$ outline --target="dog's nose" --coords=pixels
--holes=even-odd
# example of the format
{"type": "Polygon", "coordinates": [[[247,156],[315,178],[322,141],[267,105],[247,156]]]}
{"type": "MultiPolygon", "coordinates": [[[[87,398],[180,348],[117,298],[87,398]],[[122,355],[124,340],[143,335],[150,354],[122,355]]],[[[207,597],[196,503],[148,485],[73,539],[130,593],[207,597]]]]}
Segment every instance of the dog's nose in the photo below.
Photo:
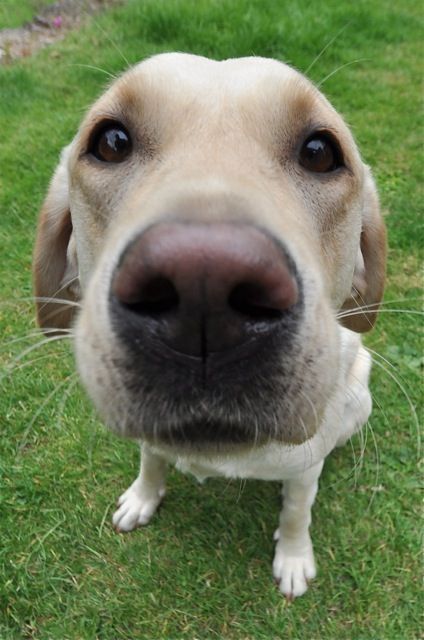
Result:
{"type": "Polygon", "coordinates": [[[149,341],[164,343],[173,350],[185,355],[205,358],[213,353],[231,350],[241,344],[250,341],[256,341],[272,332],[282,318],[298,301],[299,294],[296,276],[282,248],[267,234],[251,225],[227,223],[203,224],[169,222],[156,224],[146,230],[127,247],[113,276],[111,288],[112,296],[112,311],[119,316],[119,335],[131,333],[133,341],[144,334],[149,336],[149,341]]]}

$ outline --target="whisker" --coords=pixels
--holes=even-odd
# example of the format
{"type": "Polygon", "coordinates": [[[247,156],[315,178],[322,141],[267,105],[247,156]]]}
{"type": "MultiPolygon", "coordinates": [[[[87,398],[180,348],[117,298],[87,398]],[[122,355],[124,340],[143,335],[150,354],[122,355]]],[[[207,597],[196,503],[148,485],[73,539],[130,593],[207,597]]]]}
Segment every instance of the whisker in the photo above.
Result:
{"type": "Polygon", "coordinates": [[[367,445],[368,439],[368,428],[367,430],[368,421],[357,433],[359,437],[360,448],[358,458],[356,455],[355,448],[353,442],[353,438],[349,439],[350,444],[354,463],[353,467],[354,487],[357,488],[360,475],[362,471],[364,463],[365,457],[365,453],[367,445]]]}
{"type": "MultiPolygon", "coordinates": [[[[417,439],[417,447],[418,455],[420,454],[421,446],[421,438],[419,426],[419,422],[415,407],[412,402],[405,388],[401,383],[407,384],[398,373],[399,379],[393,374],[380,362],[375,358],[380,358],[391,368],[395,371],[398,371],[392,363],[379,353],[369,347],[365,347],[373,356],[373,363],[382,369],[397,385],[407,400],[413,416],[416,429],[417,439]]],[[[374,393],[373,396],[373,404],[376,404],[383,417],[386,424],[390,427],[391,425],[388,415],[374,393]]]]}
{"type": "Polygon", "coordinates": [[[73,380],[69,384],[68,388],[64,390],[60,404],[58,409],[55,414],[55,419],[56,427],[61,427],[61,422],[67,401],[72,392],[75,388],[79,381],[78,377],[77,372],[73,372],[76,374],[73,380]]]}
{"type": "MultiPolygon", "coordinates": [[[[368,428],[372,429],[369,420],[366,423],[351,435],[349,442],[352,452],[354,463],[348,474],[331,483],[326,489],[331,489],[347,481],[353,477],[354,479],[354,486],[357,487],[358,483],[358,478],[361,472],[364,463],[365,455],[368,439],[368,428]],[[360,448],[359,457],[356,456],[353,439],[356,434],[359,438],[360,442],[360,448]]],[[[373,403],[377,405],[382,413],[387,424],[389,424],[389,420],[387,415],[382,408],[375,396],[373,396],[373,403]]],[[[359,403],[359,399],[356,393],[351,388],[348,391],[349,396],[359,403]]],[[[351,373],[357,384],[364,388],[368,387],[356,376],[351,373]]],[[[339,417],[342,421],[343,416],[339,417]]]]}
{"type": "MultiPolygon", "coordinates": [[[[359,477],[363,467],[365,457],[365,453],[368,440],[368,433],[367,426],[370,422],[368,421],[354,431],[349,439],[352,451],[354,461],[353,472],[355,489],[357,486],[359,477]],[[352,439],[354,435],[359,435],[360,447],[359,456],[357,459],[352,439]]],[[[356,384],[368,391],[369,387],[368,383],[365,383],[350,370],[349,375],[354,379],[356,384]]],[[[360,406],[361,402],[356,392],[351,388],[347,390],[348,395],[360,406]]],[[[360,350],[357,355],[360,357],[364,357],[360,350]]]]}
{"type": "Polygon", "coordinates": [[[76,275],[62,283],[61,283],[59,288],[54,292],[53,297],[56,297],[59,292],[63,289],[64,289],[68,287],[73,283],[79,280],[79,273],[76,274],[78,275],[76,275]]]}
{"type": "MultiPolygon", "coordinates": [[[[374,487],[377,487],[379,483],[380,469],[380,461],[378,445],[377,439],[374,431],[369,421],[367,421],[366,425],[370,432],[374,446],[375,455],[376,463],[375,462],[376,470],[374,482],[374,487]]],[[[369,510],[375,497],[376,492],[372,490],[372,493],[366,510],[369,510]]]]}
{"type": "Polygon", "coordinates": [[[404,382],[398,374],[394,375],[388,368],[389,367],[395,371],[398,371],[390,361],[376,351],[367,346],[367,350],[374,356],[373,363],[382,369],[396,384],[403,394],[407,401],[412,414],[416,431],[418,456],[420,455],[421,447],[421,439],[419,422],[416,410],[414,405],[402,382],[404,382]],[[375,358],[381,358],[382,362],[375,358]],[[383,363],[389,365],[386,367],[383,363]]]}
{"type": "MultiPolygon", "coordinates": [[[[372,437],[373,442],[376,455],[376,477],[374,482],[375,486],[378,484],[380,460],[379,455],[378,445],[374,430],[369,419],[367,421],[359,432],[362,439],[362,434],[364,434],[364,440],[363,445],[361,441],[361,449],[359,461],[360,463],[360,468],[362,468],[365,455],[366,446],[368,441],[368,433],[370,433],[372,437]]],[[[383,408],[381,404],[373,393],[373,405],[377,405],[379,410],[382,415],[386,425],[390,425],[390,423],[388,415],[383,408]]],[[[356,381],[361,384],[359,380],[355,377],[356,381]]],[[[357,484],[355,479],[355,486],[357,484]]],[[[371,505],[369,503],[368,507],[371,505]]]]}
{"type": "Polygon", "coordinates": [[[127,67],[131,67],[130,63],[120,48],[112,38],[103,28],[98,21],[93,19],[93,23],[101,32],[107,39],[120,56],[125,63],[127,67]]]}
{"type": "Polygon", "coordinates": [[[63,380],[55,386],[51,393],[47,396],[36,412],[33,416],[30,422],[25,430],[21,439],[18,447],[18,451],[21,452],[26,445],[28,435],[33,426],[43,410],[49,403],[58,392],[61,389],[71,380],[77,376],[77,372],[73,372],[63,380]]]}
{"type": "Polygon", "coordinates": [[[360,59],[353,60],[342,65],[341,65],[326,76],[316,85],[318,89],[319,88],[330,78],[342,69],[352,65],[355,64],[366,61],[370,61],[370,59],[368,58],[358,58],[360,59]]]}
{"type": "Polygon", "coordinates": [[[380,302],[370,303],[358,308],[372,308],[389,305],[390,304],[395,304],[403,302],[418,301],[423,301],[423,296],[414,296],[408,297],[404,296],[404,297],[392,299],[386,299],[380,302]]]}
{"type": "MultiPolygon", "coordinates": [[[[350,436],[349,441],[351,449],[353,460],[353,466],[347,475],[343,479],[343,481],[346,481],[353,477],[354,481],[354,487],[356,488],[358,485],[358,480],[363,468],[365,456],[366,447],[367,443],[367,436],[366,423],[357,431],[350,436]],[[356,456],[355,448],[353,438],[356,434],[359,436],[360,445],[359,456],[356,456]]],[[[339,483],[333,483],[333,486],[337,484],[339,483]]],[[[356,400],[357,398],[355,393],[356,400]]]]}
{"type": "Polygon", "coordinates": [[[388,309],[384,308],[390,305],[405,302],[423,301],[423,298],[419,296],[415,297],[406,297],[361,305],[356,305],[353,309],[341,310],[336,313],[336,318],[339,319],[352,316],[356,314],[359,314],[365,311],[369,314],[373,312],[376,313],[389,312],[399,312],[415,314],[422,314],[423,312],[412,309],[388,309]]]}
{"type": "Polygon", "coordinates": [[[364,439],[365,445],[363,448],[362,443],[363,438],[361,435],[364,429],[362,428],[360,432],[353,434],[349,441],[352,450],[354,461],[354,463],[347,474],[339,477],[339,478],[327,486],[325,490],[333,489],[347,482],[353,478],[355,488],[357,485],[357,479],[360,472],[363,466],[363,462],[365,455],[365,450],[366,446],[367,438],[364,439]],[[359,435],[361,439],[361,448],[358,459],[354,451],[353,436],[359,435]]]}
{"type": "Polygon", "coordinates": [[[17,363],[18,363],[30,353],[44,346],[49,343],[55,342],[61,340],[74,340],[74,335],[63,335],[48,337],[29,347],[13,359],[11,363],[5,367],[5,372],[0,377],[0,383],[13,371],[17,363]]]}
{"type": "MultiPolygon", "coordinates": [[[[311,408],[315,419],[316,434],[319,432],[319,427],[320,423],[318,417],[315,407],[312,402],[308,395],[301,389],[299,389],[301,396],[307,401],[311,408]]],[[[305,443],[308,447],[310,455],[310,463],[312,463],[313,458],[313,454],[306,426],[302,418],[299,415],[299,419],[304,433],[306,437],[305,443]]],[[[325,436],[323,433],[322,436],[324,439],[324,446],[325,444],[325,436]]],[[[305,460],[305,465],[304,469],[306,470],[306,457],[305,460]]]]}
{"type": "Polygon", "coordinates": [[[365,312],[368,314],[376,313],[374,314],[385,313],[404,313],[412,315],[424,315],[424,311],[413,310],[405,309],[374,309],[369,310],[364,307],[356,310],[356,308],[351,311],[342,312],[336,316],[338,320],[343,318],[350,317],[357,315],[361,315],[365,312]]]}
{"type": "Polygon", "coordinates": [[[369,317],[369,313],[367,312],[365,300],[356,287],[353,287],[355,294],[356,295],[351,295],[351,297],[356,305],[357,306],[353,309],[365,317],[365,319],[371,329],[373,325],[369,317]],[[357,300],[358,298],[363,303],[361,307],[360,308],[357,304],[357,300]]]}
{"type": "Polygon", "coordinates": [[[57,334],[58,332],[66,334],[73,334],[73,330],[66,328],[52,328],[50,329],[46,329],[42,331],[39,329],[37,329],[28,333],[23,336],[18,337],[4,342],[0,345],[0,348],[7,347],[13,344],[17,343],[36,337],[40,338],[45,334],[57,334]]]}
{"type": "Polygon", "coordinates": [[[247,480],[242,478],[240,478],[239,481],[239,490],[236,499],[236,503],[240,503],[239,502],[245,489],[247,484],[247,480]]]}
{"type": "Polygon", "coordinates": [[[315,424],[317,431],[320,424],[317,413],[315,407],[307,394],[301,389],[299,389],[300,394],[302,395],[311,407],[315,420],[315,424]]]}
{"type": "Polygon", "coordinates": [[[303,471],[307,471],[305,470],[312,464],[313,458],[313,454],[306,426],[301,416],[299,416],[299,420],[305,435],[306,441],[305,439],[305,443],[307,446],[307,450],[308,448],[310,458],[309,465],[307,465],[306,455],[306,451],[305,454],[304,467],[303,471]]]}
{"type": "Polygon", "coordinates": [[[355,295],[350,297],[353,297],[355,301],[359,298],[360,300],[363,304],[363,306],[367,306],[365,300],[359,290],[354,286],[353,287],[352,286],[355,295]]]}
{"type": "Polygon", "coordinates": [[[76,301],[67,299],[58,298],[54,298],[39,296],[29,296],[25,297],[21,297],[15,298],[8,300],[1,300],[0,305],[12,305],[18,303],[24,302],[33,303],[37,301],[44,302],[51,304],[56,304],[74,306],[81,307],[82,305],[76,301]]]}
{"type": "Polygon", "coordinates": [[[86,68],[91,70],[98,71],[106,75],[110,78],[114,80],[117,79],[118,75],[110,72],[100,67],[98,67],[94,65],[85,64],[81,63],[70,63],[65,66],[73,67],[77,67],[86,68]]]}
{"type": "Polygon", "coordinates": [[[40,308],[44,308],[48,304],[56,304],[72,306],[80,308],[83,306],[79,302],[72,300],[60,298],[50,297],[39,296],[35,296],[30,299],[33,301],[46,303],[40,308]]]}
{"type": "MultiPolygon", "coordinates": [[[[39,301],[43,301],[43,297],[46,304],[47,304],[54,300],[59,300],[65,303],[70,302],[77,302],[68,298],[59,298],[59,294],[64,291],[73,283],[79,281],[79,273],[77,275],[64,282],[61,282],[59,286],[51,295],[46,297],[38,296],[34,296],[35,299],[39,301]]],[[[40,308],[43,309],[45,305],[40,308]]]]}
{"type": "MultiPolygon", "coordinates": [[[[346,478],[346,480],[353,476],[354,479],[354,487],[356,488],[358,484],[358,479],[362,469],[364,460],[366,441],[366,434],[364,438],[364,424],[358,430],[352,433],[348,441],[351,449],[353,460],[353,466],[350,472],[346,478]],[[355,448],[353,442],[353,436],[358,434],[360,439],[360,448],[359,457],[356,456],[355,448]]],[[[360,400],[357,394],[352,388],[346,389],[347,396],[355,401],[360,406],[360,400]]],[[[355,380],[358,385],[364,388],[368,387],[359,378],[350,372],[350,374],[355,380]]],[[[343,415],[341,419],[344,420],[345,408],[343,408],[343,415]]]]}
{"type": "MultiPolygon", "coordinates": [[[[62,353],[49,353],[39,356],[35,357],[28,361],[19,364],[14,366],[12,370],[8,374],[14,373],[22,369],[30,366],[42,360],[49,358],[61,356],[63,357],[62,353]]],[[[7,373],[6,375],[0,377],[0,382],[7,377],[7,373]]]]}
{"type": "MultiPolygon", "coordinates": [[[[55,328],[54,324],[51,324],[55,321],[53,320],[64,311],[63,306],[65,305],[59,305],[61,306],[57,306],[54,310],[51,310],[48,314],[44,313],[43,316],[43,323],[50,322],[48,323],[53,325],[52,326],[46,328],[55,330],[55,328]]],[[[41,329],[43,333],[45,332],[45,328],[43,325],[42,329],[41,329]]],[[[45,304],[43,307],[44,308],[45,304]]]]}
{"type": "Polygon", "coordinates": [[[350,21],[344,25],[327,43],[320,52],[314,59],[303,73],[307,75],[316,63],[322,56],[325,52],[337,39],[347,28],[352,23],[350,21]]]}

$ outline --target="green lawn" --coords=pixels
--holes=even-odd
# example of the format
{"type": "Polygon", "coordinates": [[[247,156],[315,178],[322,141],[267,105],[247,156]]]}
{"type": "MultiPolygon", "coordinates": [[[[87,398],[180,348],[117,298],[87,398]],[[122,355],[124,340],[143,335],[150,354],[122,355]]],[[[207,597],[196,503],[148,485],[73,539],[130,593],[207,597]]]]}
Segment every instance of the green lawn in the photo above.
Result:
{"type": "MultiPolygon", "coordinates": [[[[232,1],[216,0],[134,0],[93,20],[81,31],[21,62],[0,69],[0,217],[1,277],[0,330],[3,336],[0,408],[0,640],[67,640],[176,639],[293,640],[398,640],[420,638],[421,584],[418,436],[413,407],[420,403],[421,321],[418,311],[421,282],[419,270],[422,139],[420,126],[422,14],[420,1],[274,0],[232,1]],[[323,90],[350,123],[367,161],[373,166],[387,218],[390,246],[386,313],[382,313],[376,329],[365,342],[380,354],[372,382],[375,405],[363,458],[358,440],[333,454],[327,462],[314,512],[313,534],[319,573],[308,594],[289,605],[279,594],[271,579],[272,535],[278,519],[279,487],[273,483],[209,481],[203,487],[175,472],[170,474],[167,501],[149,528],[122,537],[113,532],[110,521],[116,497],[134,478],[138,463],[137,447],[104,431],[75,380],[70,343],[56,343],[21,355],[37,342],[31,301],[30,262],[37,212],[61,147],[70,140],[83,112],[113,74],[146,55],[167,50],[183,50],[220,58],[254,54],[278,57],[305,71],[320,52],[324,52],[308,72],[314,82],[324,81],[323,90]]],[[[2,23],[15,26],[21,10],[20,2],[2,2],[2,23]]]]}
{"type": "Polygon", "coordinates": [[[48,0],[0,0],[0,28],[15,28],[20,26],[27,22],[31,21],[34,16],[43,8],[47,5],[53,3],[48,0]]]}

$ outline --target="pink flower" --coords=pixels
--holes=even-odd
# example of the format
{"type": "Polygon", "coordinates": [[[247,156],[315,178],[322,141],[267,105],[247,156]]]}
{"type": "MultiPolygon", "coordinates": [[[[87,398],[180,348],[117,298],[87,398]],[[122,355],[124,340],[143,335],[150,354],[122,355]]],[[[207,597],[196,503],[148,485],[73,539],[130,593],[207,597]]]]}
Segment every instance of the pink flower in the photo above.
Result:
{"type": "Polygon", "coordinates": [[[60,16],[58,16],[54,18],[52,23],[54,28],[60,28],[62,25],[62,17],[60,16]]]}

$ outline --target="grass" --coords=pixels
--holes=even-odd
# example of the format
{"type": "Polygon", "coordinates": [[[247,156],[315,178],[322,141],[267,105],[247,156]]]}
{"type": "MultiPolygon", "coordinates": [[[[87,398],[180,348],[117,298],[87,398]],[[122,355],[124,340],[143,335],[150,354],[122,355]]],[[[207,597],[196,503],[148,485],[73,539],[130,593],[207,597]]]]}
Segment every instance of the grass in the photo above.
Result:
{"type": "MultiPolygon", "coordinates": [[[[320,52],[324,51],[308,73],[316,83],[329,76],[322,88],[352,127],[366,160],[373,166],[387,218],[390,243],[387,301],[402,300],[386,308],[417,309],[420,286],[421,131],[419,122],[422,27],[420,2],[408,1],[286,0],[283,4],[269,0],[238,1],[136,0],[92,20],[85,28],[32,58],[1,69],[0,221],[1,280],[0,328],[5,340],[0,352],[5,375],[1,377],[0,420],[2,435],[0,450],[0,640],[113,640],[143,638],[161,640],[225,638],[229,640],[311,639],[396,640],[420,638],[421,584],[417,429],[410,403],[392,376],[398,377],[413,406],[420,405],[422,350],[419,316],[409,313],[382,313],[375,331],[365,342],[394,365],[375,366],[372,383],[375,406],[364,457],[354,473],[360,443],[335,452],[327,462],[314,512],[313,532],[319,575],[307,595],[289,605],[271,583],[272,533],[278,518],[279,487],[273,483],[209,481],[202,487],[176,472],[171,473],[167,502],[150,527],[127,536],[117,536],[109,525],[115,499],[134,477],[138,463],[137,447],[106,432],[96,419],[83,392],[76,386],[66,395],[75,378],[70,346],[50,346],[27,354],[9,374],[9,366],[34,339],[9,343],[34,329],[30,276],[31,255],[37,212],[61,147],[71,139],[86,106],[99,94],[108,77],[86,64],[114,73],[146,55],[174,48],[217,57],[257,54],[278,57],[305,71],[320,52]]],[[[3,3],[2,17],[12,26],[21,18],[19,3],[3,3]]]]}
{"type": "Polygon", "coordinates": [[[0,0],[0,28],[16,28],[31,20],[42,8],[51,3],[49,0],[0,0]]]}

